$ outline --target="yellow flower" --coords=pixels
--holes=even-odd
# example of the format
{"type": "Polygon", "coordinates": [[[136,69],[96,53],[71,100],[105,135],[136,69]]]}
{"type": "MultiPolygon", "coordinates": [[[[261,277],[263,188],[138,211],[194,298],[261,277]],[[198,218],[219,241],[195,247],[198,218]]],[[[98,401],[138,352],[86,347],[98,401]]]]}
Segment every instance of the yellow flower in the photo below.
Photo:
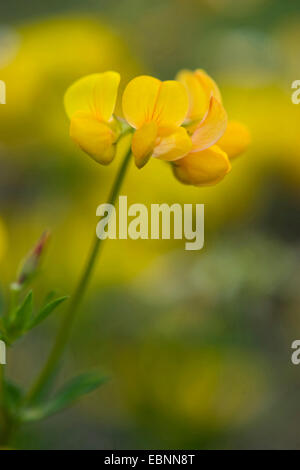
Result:
{"type": "Polygon", "coordinates": [[[166,81],[162,82],[155,78],[148,76],[139,76],[130,81],[124,92],[122,103],[124,116],[129,124],[136,130],[133,136],[132,143],[132,151],[138,168],[143,167],[152,156],[167,161],[174,161],[179,159],[189,152],[192,147],[192,142],[186,130],[181,125],[186,117],[188,110],[188,97],[184,85],[177,81],[166,81]]]}
{"type": "Polygon", "coordinates": [[[251,141],[250,133],[247,127],[243,124],[237,121],[229,121],[227,128],[225,132],[218,142],[218,146],[224,151],[225,151],[230,159],[231,160],[239,155],[244,152],[249,145],[251,141]]]}
{"type": "Polygon", "coordinates": [[[216,83],[203,70],[196,70],[195,72],[183,71],[178,74],[177,79],[186,87],[189,98],[189,107],[186,122],[187,129],[191,136],[192,148],[188,155],[174,163],[173,167],[175,176],[183,183],[199,186],[215,184],[222,180],[231,169],[230,159],[243,152],[249,144],[250,138],[248,129],[242,124],[234,121],[227,123],[227,115],[222,103],[221,93],[216,83]]]}
{"type": "Polygon", "coordinates": [[[116,103],[120,77],[118,73],[109,70],[108,72],[90,75],[80,79],[70,86],[65,95],[64,101],[66,112],[70,119],[70,135],[80,148],[98,162],[105,165],[110,163],[113,159],[115,155],[115,145],[120,135],[120,125],[113,115],[116,103]]]}
{"type": "Polygon", "coordinates": [[[230,162],[225,152],[222,151],[220,147],[215,145],[203,151],[190,153],[178,162],[175,163],[173,168],[175,176],[183,183],[198,186],[213,185],[221,181],[231,168],[230,162]]]}
{"type": "Polygon", "coordinates": [[[211,96],[213,96],[218,102],[222,104],[222,99],[220,90],[214,80],[202,70],[198,69],[194,71],[183,70],[178,73],[176,79],[185,85],[189,98],[189,106],[186,118],[191,121],[196,121],[202,119],[207,112],[211,96]]]}
{"type": "MultiPolygon", "coordinates": [[[[163,82],[150,76],[139,76],[130,81],[123,94],[122,103],[124,117],[134,131],[131,146],[137,167],[142,168],[152,156],[172,163],[175,176],[182,182],[198,186],[216,184],[231,170],[230,158],[234,158],[246,148],[250,140],[248,129],[240,123],[232,121],[227,126],[227,115],[222,103],[221,93],[216,83],[202,69],[194,72],[184,70],[178,74],[177,80],[163,82]]],[[[70,134],[79,147],[100,163],[109,164],[115,156],[115,145],[125,128],[113,115],[115,108],[120,78],[118,73],[112,71],[85,77],[74,83],[65,93],[65,109],[71,121],[70,134]]]]}

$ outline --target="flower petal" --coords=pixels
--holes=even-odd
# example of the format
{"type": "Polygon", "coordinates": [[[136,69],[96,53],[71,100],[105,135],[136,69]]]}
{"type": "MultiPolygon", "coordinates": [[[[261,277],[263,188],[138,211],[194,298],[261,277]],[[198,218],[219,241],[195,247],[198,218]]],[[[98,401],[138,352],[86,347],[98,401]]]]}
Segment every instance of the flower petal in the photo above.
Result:
{"type": "Polygon", "coordinates": [[[85,112],[77,112],[72,117],[70,127],[70,137],[76,142],[78,146],[96,161],[104,165],[108,164],[113,160],[115,153],[115,148],[114,144],[119,136],[112,128],[96,119],[95,119],[93,115],[85,112]]]}
{"type": "Polygon", "coordinates": [[[179,72],[176,78],[179,81],[184,84],[187,90],[189,99],[189,108],[187,118],[192,121],[202,119],[206,112],[209,106],[211,95],[222,104],[222,97],[219,89],[215,81],[204,71],[198,68],[195,72],[187,70],[183,70],[179,72]]]}
{"type": "Polygon", "coordinates": [[[247,127],[241,123],[236,121],[230,121],[224,134],[218,142],[218,146],[227,153],[229,158],[232,159],[236,157],[245,151],[249,145],[251,141],[251,136],[249,131],[247,127]]]}
{"type": "Polygon", "coordinates": [[[231,169],[231,165],[226,153],[222,151],[219,147],[215,145],[206,150],[195,153],[190,153],[186,156],[173,164],[174,175],[183,183],[193,185],[199,186],[212,185],[217,183],[222,180],[231,169]]]}
{"type": "Polygon", "coordinates": [[[209,100],[211,95],[212,96],[222,104],[222,98],[221,93],[216,83],[205,71],[201,69],[197,69],[195,72],[195,75],[205,92],[208,99],[209,100]]]}
{"type": "Polygon", "coordinates": [[[120,76],[117,72],[109,71],[108,72],[97,74],[93,74],[80,79],[70,86],[65,95],[64,100],[65,108],[68,116],[71,118],[75,112],[84,111],[89,113],[99,120],[106,122],[109,121],[113,113],[115,107],[120,79],[120,76]]]}
{"type": "Polygon", "coordinates": [[[221,137],[224,133],[226,129],[227,123],[227,115],[225,110],[223,106],[213,97],[211,97],[210,102],[209,108],[206,115],[197,127],[192,136],[193,147],[193,151],[198,151],[203,150],[215,144],[221,137]]]}
{"type": "Polygon", "coordinates": [[[154,111],[152,119],[157,123],[159,127],[163,129],[181,125],[186,117],[188,110],[188,97],[187,92],[183,84],[173,80],[162,82],[155,105],[154,111]]]}
{"type": "Polygon", "coordinates": [[[158,137],[152,156],[166,161],[174,161],[180,159],[190,151],[192,147],[191,139],[187,133],[186,129],[180,127],[175,129],[172,133],[158,137]]]}
{"type": "Polygon", "coordinates": [[[140,128],[144,124],[151,121],[153,116],[155,106],[161,85],[161,81],[155,78],[148,76],[139,76],[129,82],[124,91],[122,101],[123,112],[126,119],[131,126],[137,129],[140,128]]]}
{"type": "Polygon", "coordinates": [[[204,116],[207,111],[210,97],[207,99],[206,93],[201,84],[193,72],[186,70],[182,70],[177,75],[176,79],[183,84],[186,88],[188,94],[189,102],[189,107],[188,112],[186,117],[192,121],[200,119],[204,116]]]}
{"type": "Polygon", "coordinates": [[[154,121],[162,128],[169,128],[175,126],[179,126],[185,118],[188,108],[188,98],[187,93],[184,87],[181,83],[174,81],[168,81],[162,82],[155,78],[148,76],[140,76],[132,80],[127,86],[123,95],[123,112],[126,119],[130,125],[137,129],[141,127],[147,122],[154,121]]]}
{"type": "Polygon", "coordinates": [[[154,122],[150,122],[143,125],[140,129],[136,130],[133,136],[132,141],[132,152],[135,158],[135,162],[137,167],[142,168],[147,162],[151,156],[154,148],[157,135],[157,124],[154,122]]]}

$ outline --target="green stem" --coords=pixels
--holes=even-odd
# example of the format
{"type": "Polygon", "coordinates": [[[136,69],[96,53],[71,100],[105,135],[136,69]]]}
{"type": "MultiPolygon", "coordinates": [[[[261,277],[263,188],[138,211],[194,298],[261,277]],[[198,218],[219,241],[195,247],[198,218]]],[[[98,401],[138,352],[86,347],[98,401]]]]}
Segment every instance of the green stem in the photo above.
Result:
{"type": "Polygon", "coordinates": [[[0,445],[6,445],[8,441],[9,428],[10,428],[9,424],[8,417],[5,410],[4,396],[5,390],[5,374],[4,365],[0,363],[0,445]]]}
{"type": "MultiPolygon", "coordinates": [[[[102,239],[95,238],[90,255],[88,259],[87,263],[68,308],[49,357],[39,377],[29,393],[26,402],[35,402],[40,397],[55,373],[60,358],[67,344],[78,309],[81,302],[91,276],[97,258],[99,254],[99,250],[103,243],[102,239]]],[[[120,190],[131,156],[131,150],[129,148],[123,161],[107,202],[113,205],[115,202],[120,190]]]]}
{"type": "Polygon", "coordinates": [[[4,365],[0,364],[0,436],[2,435],[4,428],[5,419],[4,418],[4,365]]]}

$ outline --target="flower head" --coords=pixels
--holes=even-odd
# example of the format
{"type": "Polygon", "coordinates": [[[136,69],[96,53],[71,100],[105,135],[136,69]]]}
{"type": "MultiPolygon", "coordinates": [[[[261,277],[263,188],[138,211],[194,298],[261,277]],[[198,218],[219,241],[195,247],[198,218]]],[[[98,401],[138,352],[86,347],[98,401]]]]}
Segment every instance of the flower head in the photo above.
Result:
{"type": "Polygon", "coordinates": [[[186,87],[189,98],[189,107],[186,119],[186,128],[191,136],[192,148],[188,154],[174,164],[174,174],[183,183],[199,186],[215,184],[223,179],[231,169],[230,159],[243,152],[250,142],[250,136],[247,128],[242,124],[235,122],[227,122],[227,115],[222,103],[222,99],[220,91],[214,80],[201,70],[194,71],[181,71],[176,78],[186,87]]]}
{"type": "Polygon", "coordinates": [[[115,107],[120,79],[120,75],[117,72],[109,71],[108,72],[90,75],[79,80],[69,87],[64,97],[64,101],[66,112],[70,119],[70,135],[80,148],[98,162],[104,164],[109,164],[113,159],[115,155],[115,146],[120,134],[120,125],[113,115],[115,107]]]}
{"type": "MultiPolygon", "coordinates": [[[[228,122],[220,91],[214,80],[202,70],[191,71],[183,70],[178,75],[176,80],[162,81],[150,76],[139,76],[130,81],[126,87],[122,99],[123,114],[133,134],[131,144],[131,148],[137,167],[142,168],[152,156],[173,164],[174,174],[181,182],[198,186],[217,184],[231,169],[230,159],[244,151],[250,141],[248,129],[242,124],[234,121],[228,122]]],[[[71,121],[70,134],[73,140],[87,153],[98,162],[105,164],[110,163],[114,157],[117,143],[127,125],[121,124],[122,120],[113,116],[116,103],[120,77],[118,73],[110,71],[85,77],[74,83],[65,93],[65,109],[71,121]]]]}
{"type": "Polygon", "coordinates": [[[136,130],[133,136],[132,143],[132,151],[135,158],[136,165],[140,168],[145,165],[151,156],[167,161],[174,161],[179,159],[189,152],[192,146],[192,143],[185,128],[180,127],[187,115],[189,103],[187,93],[184,85],[177,81],[161,81],[155,78],[148,76],[140,76],[133,79],[127,86],[124,92],[122,102],[124,115],[128,123],[136,130]]]}

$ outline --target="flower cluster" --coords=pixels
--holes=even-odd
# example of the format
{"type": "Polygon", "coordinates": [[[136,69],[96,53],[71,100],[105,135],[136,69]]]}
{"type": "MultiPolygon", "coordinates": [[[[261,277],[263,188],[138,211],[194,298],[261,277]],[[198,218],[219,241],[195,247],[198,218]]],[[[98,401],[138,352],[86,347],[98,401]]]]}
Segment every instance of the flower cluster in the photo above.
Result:
{"type": "Polygon", "coordinates": [[[241,123],[227,120],[227,115],[223,105],[221,93],[215,81],[202,70],[190,71],[184,70],[177,75],[176,80],[162,81],[150,76],[139,76],[129,82],[122,96],[123,118],[114,115],[118,93],[120,75],[113,71],[87,76],[74,83],[65,93],[65,107],[70,120],[70,135],[80,148],[101,164],[109,164],[115,156],[117,142],[124,133],[131,129],[133,133],[131,148],[137,167],[141,168],[153,157],[172,163],[174,174],[181,182],[198,186],[215,184],[223,179],[231,169],[230,160],[244,151],[250,142],[249,130],[241,123]]]}

